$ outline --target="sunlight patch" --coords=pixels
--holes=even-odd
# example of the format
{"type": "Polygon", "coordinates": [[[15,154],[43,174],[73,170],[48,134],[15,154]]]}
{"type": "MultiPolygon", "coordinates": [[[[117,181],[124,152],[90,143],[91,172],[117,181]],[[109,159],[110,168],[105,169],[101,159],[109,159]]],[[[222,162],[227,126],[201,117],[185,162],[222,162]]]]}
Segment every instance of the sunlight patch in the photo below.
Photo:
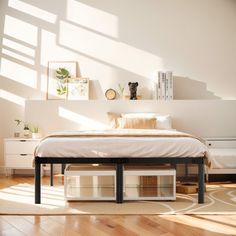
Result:
{"type": "Polygon", "coordinates": [[[118,37],[118,17],[116,16],[96,8],[87,5],[78,1],[74,0],[68,0],[67,3],[67,18],[68,20],[88,28],[103,34],[116,38],[118,37]]]}
{"type": "Polygon", "coordinates": [[[17,10],[25,13],[40,19],[44,21],[46,21],[50,23],[55,23],[57,19],[57,17],[56,15],[49,12],[41,9],[32,5],[19,0],[8,0],[8,6],[17,10]]]}
{"type": "Polygon", "coordinates": [[[31,45],[36,46],[37,46],[37,42],[38,28],[35,26],[24,21],[17,19],[17,18],[6,15],[5,18],[4,30],[4,34],[8,35],[18,40],[20,40],[31,45]]]}

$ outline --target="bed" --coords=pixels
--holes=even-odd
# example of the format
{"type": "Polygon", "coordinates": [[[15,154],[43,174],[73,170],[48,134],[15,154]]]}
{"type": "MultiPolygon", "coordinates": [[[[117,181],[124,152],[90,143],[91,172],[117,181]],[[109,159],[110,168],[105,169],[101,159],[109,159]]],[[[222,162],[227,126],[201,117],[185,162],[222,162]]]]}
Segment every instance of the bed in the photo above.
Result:
{"type": "Polygon", "coordinates": [[[204,165],[208,163],[207,154],[207,148],[201,140],[191,135],[173,130],[143,129],[113,129],[109,130],[97,130],[69,132],[62,132],[51,135],[43,139],[35,151],[35,204],[41,204],[41,164],[68,164],[75,163],[98,164],[113,163],[116,167],[116,203],[123,203],[123,166],[128,163],[137,164],[145,164],[149,163],[158,164],[185,164],[189,163],[198,165],[198,203],[204,203],[204,165]]]}

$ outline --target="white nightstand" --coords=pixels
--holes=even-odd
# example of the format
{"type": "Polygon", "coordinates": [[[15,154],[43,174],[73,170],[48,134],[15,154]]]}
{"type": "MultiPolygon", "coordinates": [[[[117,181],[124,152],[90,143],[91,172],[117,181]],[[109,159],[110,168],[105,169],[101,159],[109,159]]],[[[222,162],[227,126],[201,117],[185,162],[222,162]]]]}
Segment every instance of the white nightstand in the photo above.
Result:
{"type": "Polygon", "coordinates": [[[8,175],[8,171],[14,169],[33,169],[32,165],[33,161],[35,147],[39,144],[40,140],[41,139],[21,138],[6,138],[8,139],[4,139],[4,156],[6,172],[8,175]]]}
{"type": "Polygon", "coordinates": [[[236,174],[236,137],[232,137],[230,138],[205,138],[207,147],[208,146],[209,150],[209,154],[211,162],[211,168],[209,168],[208,173],[211,174],[236,174]]]}

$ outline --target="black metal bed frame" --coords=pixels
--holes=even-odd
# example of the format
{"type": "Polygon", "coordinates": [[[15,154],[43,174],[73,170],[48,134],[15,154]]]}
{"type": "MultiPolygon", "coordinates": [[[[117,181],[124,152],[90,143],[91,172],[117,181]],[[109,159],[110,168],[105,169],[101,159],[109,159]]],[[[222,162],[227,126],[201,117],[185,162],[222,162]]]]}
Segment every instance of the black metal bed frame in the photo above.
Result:
{"type": "MultiPolygon", "coordinates": [[[[61,158],[63,157],[35,157],[35,204],[41,204],[41,164],[51,164],[51,185],[53,185],[52,172],[53,164],[62,164],[64,166],[66,164],[71,164],[75,163],[80,164],[106,164],[108,163],[116,165],[116,203],[123,203],[123,170],[124,164],[132,163],[133,164],[170,164],[174,165],[179,164],[194,164],[198,165],[198,203],[204,203],[204,161],[204,157],[187,157],[179,158],[181,157],[155,158],[131,158],[127,157],[117,158],[102,158],[94,157],[96,158],[88,157],[84,158],[78,157],[77,158],[71,157],[61,158]]],[[[64,168],[62,167],[62,172],[64,168]]]]}

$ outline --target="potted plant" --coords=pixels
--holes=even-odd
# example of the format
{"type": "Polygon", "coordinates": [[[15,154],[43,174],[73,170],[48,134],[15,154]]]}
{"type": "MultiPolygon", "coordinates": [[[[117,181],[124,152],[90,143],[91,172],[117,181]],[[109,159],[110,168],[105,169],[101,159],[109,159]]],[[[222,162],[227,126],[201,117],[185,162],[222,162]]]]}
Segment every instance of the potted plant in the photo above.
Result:
{"type": "Polygon", "coordinates": [[[31,128],[32,138],[35,139],[36,139],[40,138],[39,127],[37,126],[32,126],[31,128]]]}
{"type": "Polygon", "coordinates": [[[124,92],[125,86],[120,84],[119,82],[118,87],[118,91],[120,99],[124,99],[124,92]]]}

